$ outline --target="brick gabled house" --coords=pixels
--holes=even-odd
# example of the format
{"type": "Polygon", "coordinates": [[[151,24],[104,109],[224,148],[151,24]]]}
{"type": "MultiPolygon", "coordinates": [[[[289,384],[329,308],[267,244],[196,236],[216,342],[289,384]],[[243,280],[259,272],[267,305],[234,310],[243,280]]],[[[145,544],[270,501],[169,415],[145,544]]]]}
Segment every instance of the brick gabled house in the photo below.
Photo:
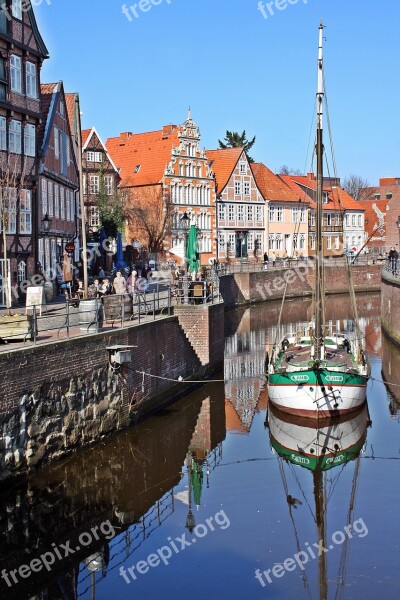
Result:
{"type": "Polygon", "coordinates": [[[38,186],[40,191],[38,206],[38,260],[42,272],[52,279],[62,270],[62,259],[66,244],[74,240],[75,248],[79,247],[79,227],[77,205],[77,200],[79,188],[79,168],[74,147],[74,138],[71,128],[63,82],[41,85],[42,109],[42,116],[43,120],[39,136],[39,157],[38,186]]]}
{"type": "Polygon", "coordinates": [[[138,219],[129,222],[126,233],[127,242],[137,240],[145,246],[149,246],[149,226],[158,229],[157,247],[153,252],[165,252],[182,261],[184,252],[184,243],[180,230],[180,220],[186,211],[191,223],[198,227],[198,248],[201,263],[206,264],[215,254],[215,179],[205,151],[200,148],[201,134],[189,111],[186,121],[181,125],[168,125],[157,131],[135,134],[128,132],[107,140],[106,147],[119,172],[121,179],[120,188],[124,191],[128,212],[130,207],[141,206],[145,213],[148,206],[148,223],[140,223],[138,219]]]}
{"type": "Polygon", "coordinates": [[[275,174],[262,163],[253,163],[252,168],[256,181],[265,201],[266,225],[266,246],[270,260],[274,255],[278,258],[287,255],[291,257],[302,257],[308,255],[308,214],[310,203],[309,199],[288,186],[279,176],[275,174]]]}
{"type": "Polygon", "coordinates": [[[265,245],[265,221],[264,200],[256,181],[249,161],[243,148],[226,148],[228,149],[206,150],[209,167],[215,175],[217,204],[217,224],[216,228],[218,243],[216,258],[220,261],[224,262],[228,260],[234,262],[242,260],[257,261],[263,256],[265,245]]]}
{"type": "MultiPolygon", "coordinates": [[[[9,208],[6,239],[7,249],[7,258],[11,280],[13,302],[23,301],[23,295],[19,289],[19,285],[36,272],[36,263],[35,248],[36,244],[35,215],[37,204],[37,133],[41,117],[40,84],[40,72],[43,61],[50,56],[39,32],[30,0],[12,2],[8,0],[3,2],[0,12],[0,170],[3,176],[9,167],[16,176],[15,197],[9,208]]],[[[5,288],[3,284],[4,262],[4,252],[2,238],[0,244],[0,305],[5,306],[5,288]]]]}
{"type": "Polygon", "coordinates": [[[83,195],[87,221],[90,233],[96,233],[102,226],[99,207],[99,194],[102,187],[107,197],[114,198],[117,193],[120,178],[117,167],[115,165],[95,127],[91,129],[82,130],[82,158],[83,180],[83,195]]]}
{"type": "Polygon", "coordinates": [[[370,239],[368,243],[368,249],[371,254],[376,255],[380,254],[385,255],[393,246],[400,254],[400,177],[388,177],[379,179],[379,186],[375,187],[365,188],[361,190],[363,200],[358,202],[365,208],[365,214],[367,235],[370,239]],[[384,224],[382,228],[377,229],[382,222],[384,224]]]}

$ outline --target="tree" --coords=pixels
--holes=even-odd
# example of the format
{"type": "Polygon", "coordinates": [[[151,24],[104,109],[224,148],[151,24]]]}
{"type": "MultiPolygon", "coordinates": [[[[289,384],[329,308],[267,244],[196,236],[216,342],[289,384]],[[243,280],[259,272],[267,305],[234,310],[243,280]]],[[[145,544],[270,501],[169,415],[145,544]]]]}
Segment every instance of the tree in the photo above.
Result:
{"type": "Polygon", "coordinates": [[[342,184],[342,188],[357,201],[365,200],[369,195],[369,190],[370,186],[368,181],[360,176],[354,174],[350,174],[349,176],[344,179],[342,184]]]}
{"type": "Polygon", "coordinates": [[[302,175],[302,172],[298,169],[294,169],[285,165],[283,165],[279,170],[279,174],[282,175],[294,175],[298,176],[302,175]]]}
{"type": "Polygon", "coordinates": [[[246,131],[244,130],[241,135],[237,132],[232,132],[227,130],[226,135],[223,142],[220,140],[218,140],[220,148],[224,149],[229,148],[238,148],[243,147],[247,155],[249,162],[255,162],[248,154],[249,150],[251,149],[257,139],[255,135],[252,140],[248,141],[246,137],[246,131]]]}
{"type": "Polygon", "coordinates": [[[124,218],[122,202],[119,191],[115,189],[112,195],[107,194],[105,183],[104,166],[102,165],[99,171],[99,191],[97,195],[97,204],[99,211],[99,217],[101,224],[104,228],[108,236],[116,238],[118,232],[123,232],[124,222],[124,218]]]}
{"type": "Polygon", "coordinates": [[[149,253],[159,253],[163,251],[163,243],[171,229],[171,217],[168,204],[163,196],[162,185],[150,185],[126,190],[124,201],[124,212],[127,223],[130,236],[140,241],[142,245],[147,247],[149,253]]]}
{"type": "Polygon", "coordinates": [[[23,189],[25,180],[25,171],[20,172],[20,167],[21,157],[16,154],[8,154],[2,153],[0,160],[0,219],[2,236],[3,256],[4,263],[3,270],[3,279],[2,284],[5,291],[6,306],[9,315],[11,311],[11,275],[8,266],[7,231],[16,229],[17,206],[21,191],[23,189]]]}

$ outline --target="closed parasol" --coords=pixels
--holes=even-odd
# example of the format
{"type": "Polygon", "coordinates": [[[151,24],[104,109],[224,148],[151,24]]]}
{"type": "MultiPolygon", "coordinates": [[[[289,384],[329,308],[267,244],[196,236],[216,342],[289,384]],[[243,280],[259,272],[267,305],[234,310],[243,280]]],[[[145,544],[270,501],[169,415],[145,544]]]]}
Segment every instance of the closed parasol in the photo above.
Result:
{"type": "Polygon", "coordinates": [[[69,256],[67,252],[64,252],[63,260],[62,279],[63,282],[71,282],[73,279],[72,267],[71,262],[69,256]]]}

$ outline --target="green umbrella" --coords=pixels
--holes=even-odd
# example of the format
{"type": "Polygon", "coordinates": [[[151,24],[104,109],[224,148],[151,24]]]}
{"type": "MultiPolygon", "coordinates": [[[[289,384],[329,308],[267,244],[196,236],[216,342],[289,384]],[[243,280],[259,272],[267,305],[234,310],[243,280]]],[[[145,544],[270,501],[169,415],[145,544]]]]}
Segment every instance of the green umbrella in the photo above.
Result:
{"type": "Polygon", "coordinates": [[[196,506],[200,506],[202,489],[203,481],[203,474],[202,465],[193,460],[193,463],[191,475],[191,480],[193,491],[194,498],[196,506]]]}
{"type": "Polygon", "coordinates": [[[188,263],[188,267],[189,271],[194,272],[198,271],[200,265],[199,262],[198,246],[197,241],[197,229],[195,225],[191,225],[188,236],[186,256],[188,263]]]}

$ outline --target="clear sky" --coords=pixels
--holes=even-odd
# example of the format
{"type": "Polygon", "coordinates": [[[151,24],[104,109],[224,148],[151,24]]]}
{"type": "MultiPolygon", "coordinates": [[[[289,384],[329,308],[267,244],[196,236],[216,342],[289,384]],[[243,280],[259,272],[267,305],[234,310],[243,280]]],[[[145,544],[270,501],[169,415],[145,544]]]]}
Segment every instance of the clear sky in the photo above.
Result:
{"type": "Polygon", "coordinates": [[[144,10],[129,11],[139,0],[127,0],[128,17],[122,13],[122,0],[43,0],[35,10],[40,30],[50,53],[42,72],[42,82],[64,80],[66,90],[80,93],[83,128],[95,126],[104,140],[125,131],[141,132],[159,129],[165,124],[184,122],[189,104],[202,133],[202,146],[215,149],[227,130],[247,131],[248,137],[258,136],[251,155],[275,171],[283,164],[305,171],[309,170],[311,158],[307,155],[316,91],[316,63],[319,19],[326,23],[325,68],[332,130],[339,177],[355,173],[368,179],[371,185],[377,184],[380,176],[400,176],[399,124],[400,92],[399,60],[400,56],[400,4],[398,0],[274,0],[268,9],[266,0],[262,4],[266,18],[258,8],[258,0],[141,0],[144,10]]]}

